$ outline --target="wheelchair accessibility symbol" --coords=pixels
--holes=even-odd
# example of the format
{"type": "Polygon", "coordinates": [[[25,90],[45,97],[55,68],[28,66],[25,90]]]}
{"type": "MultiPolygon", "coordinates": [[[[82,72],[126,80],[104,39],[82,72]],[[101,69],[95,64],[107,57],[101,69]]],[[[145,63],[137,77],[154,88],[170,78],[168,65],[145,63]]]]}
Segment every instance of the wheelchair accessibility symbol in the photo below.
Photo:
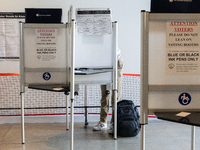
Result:
{"type": "Polygon", "coordinates": [[[51,78],[51,74],[49,72],[45,72],[43,75],[43,79],[47,81],[48,80],[51,78]]]}
{"type": "Polygon", "coordinates": [[[187,105],[191,102],[191,98],[190,94],[186,93],[182,93],[179,97],[179,103],[183,105],[187,105]]]}

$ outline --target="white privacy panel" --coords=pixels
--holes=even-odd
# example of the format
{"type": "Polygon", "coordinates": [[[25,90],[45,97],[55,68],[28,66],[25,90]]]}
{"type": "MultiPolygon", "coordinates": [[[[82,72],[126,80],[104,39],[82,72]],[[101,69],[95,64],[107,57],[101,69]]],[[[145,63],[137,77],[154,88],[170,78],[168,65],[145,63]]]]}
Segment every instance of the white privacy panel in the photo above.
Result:
{"type": "Polygon", "coordinates": [[[112,35],[76,35],[76,42],[75,61],[75,68],[91,68],[112,67],[113,59],[113,50],[112,45],[113,41],[112,39],[112,35]]]}
{"type": "Polygon", "coordinates": [[[24,24],[24,37],[23,59],[25,74],[25,83],[29,85],[30,84],[66,84],[69,79],[68,75],[69,73],[69,68],[70,54],[68,44],[69,44],[68,40],[66,24],[24,24]]]}

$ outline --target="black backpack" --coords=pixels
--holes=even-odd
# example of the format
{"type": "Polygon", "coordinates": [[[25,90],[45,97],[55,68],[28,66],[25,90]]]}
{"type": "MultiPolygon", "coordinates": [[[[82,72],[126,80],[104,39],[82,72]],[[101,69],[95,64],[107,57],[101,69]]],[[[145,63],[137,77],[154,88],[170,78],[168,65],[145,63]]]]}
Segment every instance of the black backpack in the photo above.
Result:
{"type": "Polygon", "coordinates": [[[133,137],[137,135],[139,133],[140,129],[140,118],[139,113],[137,108],[131,100],[123,100],[117,103],[117,133],[119,136],[128,137],[133,137]]]}

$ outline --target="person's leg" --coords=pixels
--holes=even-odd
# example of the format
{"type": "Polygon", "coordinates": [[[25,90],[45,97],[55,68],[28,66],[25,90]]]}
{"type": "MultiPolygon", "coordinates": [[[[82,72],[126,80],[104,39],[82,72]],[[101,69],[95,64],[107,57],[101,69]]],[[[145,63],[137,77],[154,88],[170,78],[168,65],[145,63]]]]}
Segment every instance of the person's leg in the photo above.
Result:
{"type": "Polygon", "coordinates": [[[101,122],[106,123],[107,122],[108,112],[109,114],[110,100],[110,94],[106,94],[106,85],[101,85],[101,94],[102,96],[101,101],[101,105],[100,120],[101,122]]]}
{"type": "MultiPolygon", "coordinates": [[[[117,102],[122,100],[122,80],[123,66],[123,59],[120,57],[118,61],[118,72],[117,87],[117,91],[118,89],[117,94],[117,102]]],[[[112,94],[112,102],[111,100],[112,106],[112,117],[110,122],[110,126],[109,133],[113,133],[113,125],[114,111],[114,91],[112,94]]]]}
{"type": "Polygon", "coordinates": [[[97,125],[96,124],[93,128],[94,131],[98,131],[102,129],[103,128],[107,128],[107,119],[109,111],[110,103],[110,94],[106,94],[106,85],[101,85],[101,96],[102,94],[101,101],[101,108],[100,117],[100,121],[97,125]]]}

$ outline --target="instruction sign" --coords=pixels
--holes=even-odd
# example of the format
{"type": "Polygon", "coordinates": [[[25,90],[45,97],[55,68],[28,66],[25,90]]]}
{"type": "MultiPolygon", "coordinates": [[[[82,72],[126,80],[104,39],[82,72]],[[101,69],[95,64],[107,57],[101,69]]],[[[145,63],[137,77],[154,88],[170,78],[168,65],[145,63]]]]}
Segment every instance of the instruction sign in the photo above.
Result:
{"type": "Polygon", "coordinates": [[[170,22],[166,22],[166,74],[169,75],[200,75],[200,56],[199,58],[200,52],[199,27],[200,23],[199,22],[187,21],[168,21],[170,22]]]}
{"type": "Polygon", "coordinates": [[[21,12],[0,12],[0,60],[8,59],[12,60],[15,59],[19,59],[19,22],[25,20],[25,13],[21,12]]]}
{"type": "Polygon", "coordinates": [[[76,15],[77,25],[77,34],[82,35],[98,35],[111,34],[111,12],[109,9],[101,10],[80,9],[77,9],[76,15]]]}
{"type": "Polygon", "coordinates": [[[36,55],[38,60],[45,61],[55,61],[57,58],[57,29],[35,29],[35,33],[36,47],[36,55]]]}

